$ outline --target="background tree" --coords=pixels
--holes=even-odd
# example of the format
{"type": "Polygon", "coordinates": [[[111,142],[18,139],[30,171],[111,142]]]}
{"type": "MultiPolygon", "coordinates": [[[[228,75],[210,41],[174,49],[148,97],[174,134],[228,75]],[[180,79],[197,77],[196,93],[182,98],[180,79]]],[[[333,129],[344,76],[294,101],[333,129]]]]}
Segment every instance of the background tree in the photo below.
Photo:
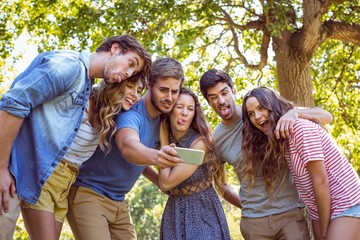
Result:
{"type": "MultiPolygon", "coordinates": [[[[186,68],[188,80],[187,84],[197,90],[197,82],[202,73],[209,68],[214,67],[226,70],[235,80],[238,89],[248,89],[254,85],[265,84],[278,89],[281,95],[301,106],[320,106],[333,113],[335,121],[331,131],[345,150],[347,155],[357,169],[360,163],[359,127],[360,113],[359,114],[360,60],[360,0],[347,1],[341,0],[237,0],[231,1],[207,0],[197,1],[179,0],[157,1],[139,0],[135,1],[75,0],[62,1],[58,0],[14,0],[1,2],[0,27],[1,56],[6,59],[13,49],[14,40],[24,31],[28,32],[40,52],[57,48],[72,48],[76,49],[98,45],[105,37],[116,34],[127,33],[135,36],[155,55],[167,55],[180,59],[186,68]]],[[[215,123],[219,120],[208,110],[210,122],[215,123]]],[[[0,67],[3,67],[4,60],[0,60],[0,67]]]]}

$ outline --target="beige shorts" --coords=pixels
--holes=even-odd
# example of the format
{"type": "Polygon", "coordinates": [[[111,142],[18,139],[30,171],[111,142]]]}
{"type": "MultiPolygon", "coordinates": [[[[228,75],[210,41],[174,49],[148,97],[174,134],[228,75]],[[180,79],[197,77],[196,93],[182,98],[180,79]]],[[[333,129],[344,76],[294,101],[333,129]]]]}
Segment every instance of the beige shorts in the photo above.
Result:
{"type": "Polygon", "coordinates": [[[65,160],[61,160],[60,162],[43,186],[39,199],[35,205],[28,203],[24,201],[21,201],[21,209],[31,209],[45,211],[49,212],[54,213],[56,221],[63,223],[68,210],[68,203],[67,199],[70,189],[71,185],[75,182],[79,170],[77,165],[69,162],[65,160]]]}
{"type": "Polygon", "coordinates": [[[2,214],[0,214],[0,240],[12,240],[18,217],[19,217],[20,211],[20,200],[18,196],[17,195],[13,197],[15,198],[10,197],[9,200],[9,209],[7,213],[2,212],[2,214]]]}
{"type": "Polygon", "coordinates": [[[295,208],[286,212],[258,218],[248,218],[242,217],[240,224],[240,229],[243,237],[247,240],[270,239],[281,239],[304,240],[309,240],[310,238],[309,231],[307,226],[307,222],[303,212],[301,208],[295,208]]]}

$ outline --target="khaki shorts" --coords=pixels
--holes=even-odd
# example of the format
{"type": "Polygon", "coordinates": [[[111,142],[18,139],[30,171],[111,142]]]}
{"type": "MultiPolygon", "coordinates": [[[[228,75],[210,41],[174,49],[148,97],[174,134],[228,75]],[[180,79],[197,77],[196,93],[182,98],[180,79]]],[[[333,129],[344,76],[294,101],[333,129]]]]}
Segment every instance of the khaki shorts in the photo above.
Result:
{"type": "Polygon", "coordinates": [[[242,217],[240,225],[240,229],[243,236],[245,240],[272,239],[283,239],[302,240],[306,240],[310,239],[309,230],[308,232],[307,222],[304,216],[302,209],[296,208],[283,213],[277,214],[272,215],[259,218],[248,218],[242,217]]]}
{"type": "Polygon", "coordinates": [[[28,203],[24,201],[21,201],[21,209],[31,209],[45,211],[49,212],[54,213],[56,221],[63,223],[68,210],[68,203],[67,199],[71,185],[75,182],[79,170],[77,165],[66,161],[62,159],[60,162],[43,186],[39,199],[35,205],[28,203]]]}

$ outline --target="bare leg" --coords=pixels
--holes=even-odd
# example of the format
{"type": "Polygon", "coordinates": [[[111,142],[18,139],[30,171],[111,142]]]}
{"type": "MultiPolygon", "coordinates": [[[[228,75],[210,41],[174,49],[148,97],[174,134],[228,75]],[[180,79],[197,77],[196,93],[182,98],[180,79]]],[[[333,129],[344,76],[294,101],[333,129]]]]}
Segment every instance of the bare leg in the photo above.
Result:
{"type": "Polygon", "coordinates": [[[26,229],[29,235],[31,240],[57,240],[59,239],[62,226],[61,222],[56,221],[53,213],[39,210],[29,209],[22,209],[22,214],[24,221],[26,229]]]}
{"type": "Polygon", "coordinates": [[[330,222],[329,229],[327,235],[327,240],[337,240],[341,239],[352,240],[360,240],[360,218],[348,217],[340,217],[335,219],[330,222]]]}
{"type": "Polygon", "coordinates": [[[316,240],[320,240],[322,239],[321,237],[321,233],[320,222],[318,221],[312,220],[312,224],[314,235],[316,240]]]}

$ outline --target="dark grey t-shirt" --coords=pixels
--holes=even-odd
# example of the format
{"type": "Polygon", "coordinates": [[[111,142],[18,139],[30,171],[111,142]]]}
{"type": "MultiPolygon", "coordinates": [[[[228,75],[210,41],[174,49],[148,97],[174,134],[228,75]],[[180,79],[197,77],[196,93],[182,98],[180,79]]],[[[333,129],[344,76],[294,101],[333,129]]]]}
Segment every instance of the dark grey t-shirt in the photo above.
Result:
{"type": "MultiPolygon", "coordinates": [[[[251,189],[250,189],[247,180],[240,180],[240,197],[243,209],[242,210],[242,217],[256,218],[282,213],[292,209],[305,206],[300,199],[294,183],[292,180],[290,173],[289,176],[279,188],[279,184],[275,184],[275,189],[272,200],[270,200],[265,187],[265,183],[262,176],[257,176],[251,189]]],[[[213,133],[215,145],[215,149],[222,162],[226,162],[230,164],[234,167],[239,158],[243,137],[242,131],[243,127],[243,123],[240,117],[238,121],[231,125],[224,125],[223,123],[219,123],[213,133]]]]}

